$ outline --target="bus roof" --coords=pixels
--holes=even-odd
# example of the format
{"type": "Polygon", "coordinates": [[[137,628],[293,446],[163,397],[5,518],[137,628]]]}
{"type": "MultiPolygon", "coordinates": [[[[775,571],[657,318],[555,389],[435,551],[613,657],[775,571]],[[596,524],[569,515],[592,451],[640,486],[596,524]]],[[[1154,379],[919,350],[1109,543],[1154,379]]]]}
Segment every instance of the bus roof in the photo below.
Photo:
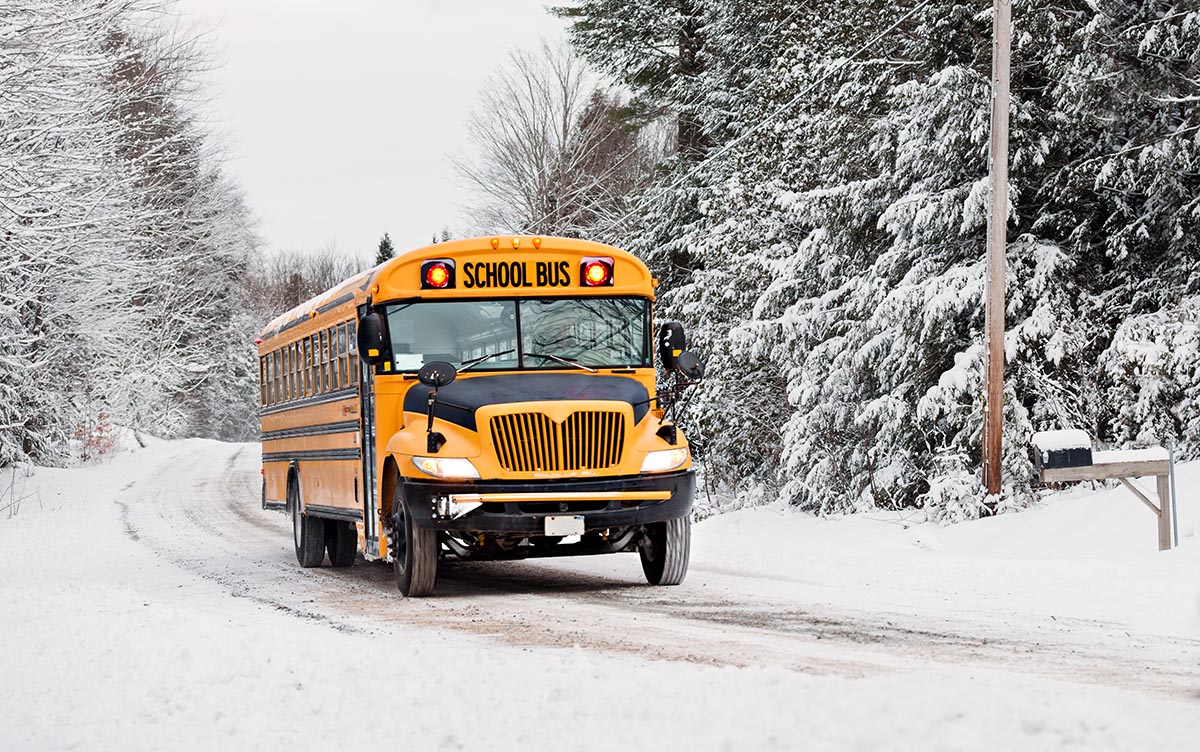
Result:
{"type": "MultiPolygon", "coordinates": [[[[626,251],[600,243],[570,238],[508,235],[462,239],[413,249],[359,274],[281,314],[265,326],[260,335],[263,340],[270,339],[303,322],[350,303],[361,304],[371,295],[377,301],[417,297],[493,297],[513,294],[514,290],[554,292],[555,284],[548,287],[537,284],[538,264],[562,264],[570,280],[576,279],[578,261],[594,256],[612,259],[614,283],[604,288],[584,288],[615,295],[642,295],[653,298],[655,281],[641,261],[626,251]],[[420,290],[420,264],[431,259],[453,259],[459,265],[462,281],[451,290],[420,290]],[[534,264],[536,269],[519,278],[527,284],[496,285],[495,268],[485,269],[492,275],[484,277],[485,266],[497,264],[534,264]]],[[[564,283],[557,292],[579,291],[581,286],[564,283]]]]}

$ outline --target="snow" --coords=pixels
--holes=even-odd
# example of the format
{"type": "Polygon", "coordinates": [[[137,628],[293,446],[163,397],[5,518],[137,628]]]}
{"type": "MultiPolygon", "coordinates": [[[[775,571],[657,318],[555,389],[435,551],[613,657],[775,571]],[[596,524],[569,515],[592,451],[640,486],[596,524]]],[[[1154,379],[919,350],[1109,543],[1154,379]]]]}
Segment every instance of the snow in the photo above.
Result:
{"type": "Polygon", "coordinates": [[[1155,461],[1165,461],[1169,459],[1169,453],[1167,449],[1162,447],[1149,447],[1151,448],[1120,450],[1103,450],[1093,452],[1093,464],[1112,464],[1130,462],[1155,461]]]}
{"type": "Polygon", "coordinates": [[[662,746],[685,749],[1180,749],[1199,734],[1200,650],[1200,463],[1179,465],[1181,548],[1157,553],[1153,516],[1125,490],[1076,487],[1024,512],[946,527],[923,522],[919,511],[816,518],[775,504],[719,516],[696,526],[690,578],[679,588],[655,589],[641,584],[635,556],[460,566],[445,573],[437,598],[407,601],[395,594],[387,569],[360,561],[349,571],[300,570],[292,555],[287,517],[258,509],[257,445],[150,441],[103,464],[76,470],[36,469],[20,488],[25,499],[15,515],[0,515],[0,689],[0,749],[273,749],[379,745],[425,749],[603,749],[662,746]]]}
{"type": "Polygon", "coordinates": [[[1085,431],[1075,429],[1043,431],[1034,433],[1029,441],[1042,452],[1046,452],[1091,447],[1091,439],[1085,431]]]}

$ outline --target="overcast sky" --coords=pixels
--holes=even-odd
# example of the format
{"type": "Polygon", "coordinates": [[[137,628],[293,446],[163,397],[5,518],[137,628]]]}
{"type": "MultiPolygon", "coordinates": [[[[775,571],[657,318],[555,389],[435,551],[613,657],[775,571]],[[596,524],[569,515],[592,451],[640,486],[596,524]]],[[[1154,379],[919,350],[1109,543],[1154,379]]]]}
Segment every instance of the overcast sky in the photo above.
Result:
{"type": "Polygon", "coordinates": [[[399,251],[426,244],[446,224],[453,231],[461,221],[462,193],[444,156],[461,148],[465,120],[484,81],[513,50],[536,46],[540,37],[561,38],[565,24],[544,10],[550,0],[238,0],[179,0],[185,18],[210,31],[221,67],[212,74],[211,102],[205,110],[213,126],[232,141],[233,158],[228,168],[241,182],[261,223],[259,231],[269,249],[314,248],[332,242],[344,250],[371,257],[382,233],[389,232],[399,251]]]}

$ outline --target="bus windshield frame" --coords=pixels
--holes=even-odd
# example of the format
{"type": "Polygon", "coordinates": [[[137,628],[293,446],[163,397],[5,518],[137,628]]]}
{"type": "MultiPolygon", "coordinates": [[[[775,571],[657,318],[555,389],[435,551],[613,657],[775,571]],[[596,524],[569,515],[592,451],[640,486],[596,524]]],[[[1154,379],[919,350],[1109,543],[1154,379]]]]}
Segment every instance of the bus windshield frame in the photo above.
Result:
{"type": "Polygon", "coordinates": [[[414,373],[425,363],[441,360],[473,372],[531,372],[574,369],[576,364],[591,369],[632,369],[653,367],[651,340],[652,300],[641,296],[562,296],[414,299],[378,305],[388,323],[390,373],[414,373]]]}

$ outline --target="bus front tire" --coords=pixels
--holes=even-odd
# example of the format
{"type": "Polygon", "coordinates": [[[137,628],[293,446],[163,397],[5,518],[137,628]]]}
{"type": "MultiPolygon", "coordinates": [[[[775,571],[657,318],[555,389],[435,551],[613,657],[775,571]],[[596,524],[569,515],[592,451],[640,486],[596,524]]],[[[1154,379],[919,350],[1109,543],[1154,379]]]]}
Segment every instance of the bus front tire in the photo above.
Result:
{"type": "Polygon", "coordinates": [[[690,516],[676,519],[645,525],[645,536],[639,550],[643,571],[648,582],[653,585],[664,586],[679,585],[684,579],[687,572],[690,554],[690,516]]]}
{"type": "Polygon", "coordinates": [[[433,592],[436,581],[439,551],[437,531],[416,526],[407,504],[398,487],[392,504],[394,508],[392,546],[393,567],[398,590],[407,597],[421,597],[429,595],[433,592]]]}
{"type": "Polygon", "coordinates": [[[358,537],[356,525],[352,522],[348,522],[336,520],[325,520],[325,544],[331,564],[335,567],[350,567],[354,562],[358,552],[358,537]]]}
{"type": "Polygon", "coordinates": [[[291,482],[288,489],[288,505],[292,517],[295,549],[298,562],[302,567],[309,568],[321,566],[325,557],[325,532],[323,520],[302,513],[298,488],[295,482],[291,482]]]}

